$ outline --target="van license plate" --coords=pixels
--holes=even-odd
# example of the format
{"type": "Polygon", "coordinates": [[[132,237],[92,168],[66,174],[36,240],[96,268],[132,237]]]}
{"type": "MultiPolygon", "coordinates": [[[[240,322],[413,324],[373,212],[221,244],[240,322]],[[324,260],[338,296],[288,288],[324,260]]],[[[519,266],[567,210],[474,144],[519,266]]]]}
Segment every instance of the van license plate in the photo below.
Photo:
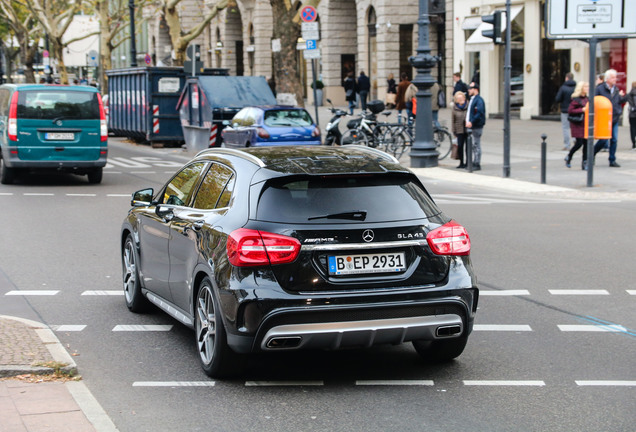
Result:
{"type": "Polygon", "coordinates": [[[329,274],[334,275],[362,274],[367,273],[377,273],[398,272],[406,270],[404,252],[399,252],[395,253],[384,253],[374,254],[354,255],[328,256],[329,270],[329,274]]]}
{"type": "Polygon", "coordinates": [[[54,132],[52,133],[45,133],[45,139],[48,140],[74,140],[74,133],[68,133],[54,132]]]}

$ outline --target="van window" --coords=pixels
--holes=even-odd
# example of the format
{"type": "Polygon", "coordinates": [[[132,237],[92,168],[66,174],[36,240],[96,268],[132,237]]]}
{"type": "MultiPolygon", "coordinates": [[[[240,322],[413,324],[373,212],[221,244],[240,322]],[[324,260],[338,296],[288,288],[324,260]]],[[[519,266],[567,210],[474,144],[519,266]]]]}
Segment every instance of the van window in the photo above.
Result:
{"type": "Polygon", "coordinates": [[[99,105],[97,97],[97,93],[59,90],[20,90],[18,98],[18,118],[25,119],[74,119],[83,120],[100,118],[99,105]]]}

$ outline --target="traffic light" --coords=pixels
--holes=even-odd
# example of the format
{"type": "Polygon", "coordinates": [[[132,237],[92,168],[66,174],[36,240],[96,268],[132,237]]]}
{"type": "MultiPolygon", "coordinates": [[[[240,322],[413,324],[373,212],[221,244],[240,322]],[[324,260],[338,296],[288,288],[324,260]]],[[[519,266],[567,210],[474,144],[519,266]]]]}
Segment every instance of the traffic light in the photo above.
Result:
{"type": "Polygon", "coordinates": [[[195,44],[189,45],[186,51],[186,55],[190,60],[184,62],[184,71],[194,76],[203,69],[203,62],[200,61],[200,45],[195,44]]]}
{"type": "Polygon", "coordinates": [[[496,11],[491,15],[481,16],[482,21],[493,25],[493,28],[489,30],[482,30],[482,35],[493,40],[495,44],[504,44],[502,37],[502,28],[501,24],[502,16],[502,11],[496,11]]]}

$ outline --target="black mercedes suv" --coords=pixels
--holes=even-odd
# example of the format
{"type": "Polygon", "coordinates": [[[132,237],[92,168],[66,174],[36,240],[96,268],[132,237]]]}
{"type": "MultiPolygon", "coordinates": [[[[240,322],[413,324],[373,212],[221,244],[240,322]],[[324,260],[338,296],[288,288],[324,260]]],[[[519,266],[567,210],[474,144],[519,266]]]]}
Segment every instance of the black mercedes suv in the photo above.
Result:
{"type": "Polygon", "coordinates": [[[466,229],[440,211],[418,178],[391,156],[372,148],[353,146],[332,147],[278,146],[237,150],[218,148],[202,151],[171,178],[161,190],[145,189],[135,193],[121,232],[124,298],[130,311],[139,312],[152,303],[182,323],[195,329],[196,342],[202,366],[207,375],[221,377],[236,372],[242,353],[304,349],[331,349],[411,342],[426,361],[437,362],[453,359],[462,353],[472,328],[479,295],[470,260],[470,240],[466,229]]]}

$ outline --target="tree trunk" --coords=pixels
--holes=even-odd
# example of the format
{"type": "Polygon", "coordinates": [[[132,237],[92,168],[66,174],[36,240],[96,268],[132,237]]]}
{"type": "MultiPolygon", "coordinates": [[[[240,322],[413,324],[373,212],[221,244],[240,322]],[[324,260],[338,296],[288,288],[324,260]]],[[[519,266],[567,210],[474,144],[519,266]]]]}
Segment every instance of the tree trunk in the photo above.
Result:
{"type": "Polygon", "coordinates": [[[284,94],[293,95],[296,100],[296,104],[300,106],[304,106],[302,87],[300,81],[296,46],[298,37],[300,36],[300,26],[292,21],[297,13],[293,8],[288,8],[288,1],[282,0],[270,0],[273,16],[273,39],[280,39],[281,50],[274,53],[274,64],[277,95],[284,97],[284,94]]]}
{"type": "Polygon", "coordinates": [[[181,24],[179,15],[175,6],[174,8],[168,9],[164,9],[164,17],[169,30],[169,33],[173,50],[175,54],[175,58],[173,60],[173,66],[183,66],[185,59],[185,50],[178,49],[179,40],[181,36],[181,24]]]}
{"type": "Polygon", "coordinates": [[[35,42],[32,46],[27,47],[24,58],[25,74],[25,78],[27,83],[35,83],[35,76],[33,66],[36,52],[38,47],[35,42]]]}
{"type": "Polygon", "coordinates": [[[51,49],[57,62],[57,66],[60,76],[60,84],[69,84],[68,79],[68,74],[63,58],[63,47],[60,40],[51,37],[50,39],[51,49]]]}

